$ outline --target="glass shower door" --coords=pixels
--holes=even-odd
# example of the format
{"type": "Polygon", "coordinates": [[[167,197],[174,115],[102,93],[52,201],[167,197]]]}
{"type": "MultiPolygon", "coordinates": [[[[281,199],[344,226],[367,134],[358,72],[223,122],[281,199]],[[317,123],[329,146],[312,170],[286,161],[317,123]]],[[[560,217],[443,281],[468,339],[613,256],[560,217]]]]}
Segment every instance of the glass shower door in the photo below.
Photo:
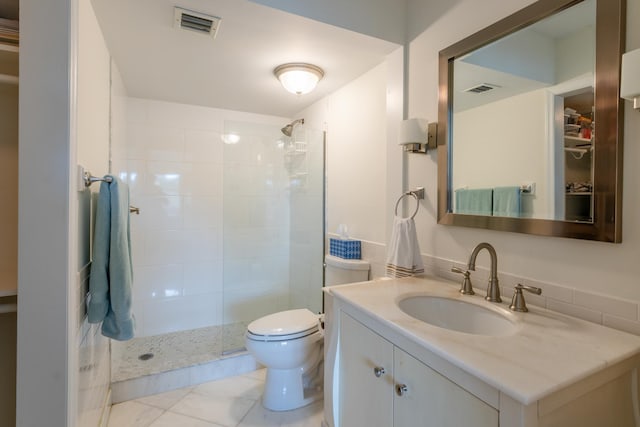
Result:
{"type": "Polygon", "coordinates": [[[244,334],[247,324],[264,315],[293,308],[308,307],[317,313],[321,307],[324,206],[324,137],[322,132],[306,130],[299,125],[290,138],[280,133],[281,126],[241,122],[226,121],[224,130],[223,217],[223,271],[222,350],[224,355],[244,349],[244,334]]]}

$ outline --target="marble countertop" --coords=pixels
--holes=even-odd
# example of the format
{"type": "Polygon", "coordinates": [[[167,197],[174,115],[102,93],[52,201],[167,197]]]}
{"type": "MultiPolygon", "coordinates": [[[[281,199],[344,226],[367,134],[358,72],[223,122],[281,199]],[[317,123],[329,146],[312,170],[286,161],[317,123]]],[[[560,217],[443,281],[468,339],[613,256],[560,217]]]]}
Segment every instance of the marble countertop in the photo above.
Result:
{"type": "Polygon", "coordinates": [[[640,337],[544,309],[531,306],[529,313],[518,313],[508,310],[509,301],[498,304],[485,301],[482,295],[466,296],[458,292],[459,284],[431,276],[376,281],[330,287],[325,290],[338,299],[354,306],[395,331],[523,404],[528,405],[614,364],[640,353],[640,337]],[[397,306],[397,301],[415,295],[430,295],[458,299],[468,303],[481,305],[502,313],[516,326],[516,333],[506,336],[484,336],[453,331],[430,325],[406,314],[397,306]]]}

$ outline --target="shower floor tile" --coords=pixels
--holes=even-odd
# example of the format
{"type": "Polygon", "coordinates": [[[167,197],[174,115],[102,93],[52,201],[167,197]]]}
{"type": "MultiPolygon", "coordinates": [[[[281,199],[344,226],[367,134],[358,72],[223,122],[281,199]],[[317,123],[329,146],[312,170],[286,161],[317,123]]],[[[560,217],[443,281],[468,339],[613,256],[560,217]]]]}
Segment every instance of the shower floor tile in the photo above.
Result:
{"type": "Polygon", "coordinates": [[[117,382],[206,363],[220,359],[225,349],[242,349],[244,345],[244,333],[246,329],[247,323],[238,323],[229,325],[209,327],[154,336],[137,338],[124,342],[112,341],[112,382],[117,382]]]}
{"type": "Polygon", "coordinates": [[[250,427],[317,427],[321,425],[324,405],[321,401],[293,411],[275,412],[263,408],[259,400],[264,382],[265,369],[261,369],[247,374],[206,383],[196,386],[118,404],[112,407],[108,427],[162,427],[166,426],[221,427],[227,426],[250,427]]]}

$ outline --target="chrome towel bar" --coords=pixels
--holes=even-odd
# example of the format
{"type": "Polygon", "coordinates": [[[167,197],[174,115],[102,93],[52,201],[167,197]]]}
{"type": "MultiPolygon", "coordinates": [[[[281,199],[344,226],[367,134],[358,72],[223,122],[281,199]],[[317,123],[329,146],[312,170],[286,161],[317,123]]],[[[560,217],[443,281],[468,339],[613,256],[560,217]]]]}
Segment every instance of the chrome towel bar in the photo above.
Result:
{"type": "MultiPolygon", "coordinates": [[[[83,174],[83,178],[84,184],[86,188],[91,186],[95,182],[106,182],[111,183],[112,179],[110,176],[100,177],[93,176],[90,172],[86,171],[83,174]]],[[[129,210],[130,213],[134,213],[139,216],[141,208],[130,205],[129,210]]]]}
{"type": "Polygon", "coordinates": [[[112,182],[112,178],[109,176],[101,177],[103,178],[93,176],[90,172],[86,171],[85,170],[83,177],[85,187],[89,187],[92,183],[97,182],[108,182],[108,183],[112,182]]]}

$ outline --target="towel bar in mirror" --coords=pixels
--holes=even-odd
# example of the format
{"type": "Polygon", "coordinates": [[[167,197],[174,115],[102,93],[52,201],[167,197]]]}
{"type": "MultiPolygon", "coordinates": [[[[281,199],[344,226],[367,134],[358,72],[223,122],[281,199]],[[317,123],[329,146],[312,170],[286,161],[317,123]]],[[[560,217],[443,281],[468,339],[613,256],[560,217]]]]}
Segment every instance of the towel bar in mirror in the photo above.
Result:
{"type": "Polygon", "coordinates": [[[619,243],[622,238],[622,161],[623,101],[619,98],[621,57],[624,48],[626,9],[625,0],[540,0],[441,51],[439,57],[438,196],[438,223],[443,224],[541,235],[585,239],[619,243]],[[464,185],[478,189],[514,186],[527,181],[536,183],[535,194],[523,194],[517,217],[456,213],[455,190],[464,185]],[[585,154],[576,156],[576,149],[585,154]]]}

